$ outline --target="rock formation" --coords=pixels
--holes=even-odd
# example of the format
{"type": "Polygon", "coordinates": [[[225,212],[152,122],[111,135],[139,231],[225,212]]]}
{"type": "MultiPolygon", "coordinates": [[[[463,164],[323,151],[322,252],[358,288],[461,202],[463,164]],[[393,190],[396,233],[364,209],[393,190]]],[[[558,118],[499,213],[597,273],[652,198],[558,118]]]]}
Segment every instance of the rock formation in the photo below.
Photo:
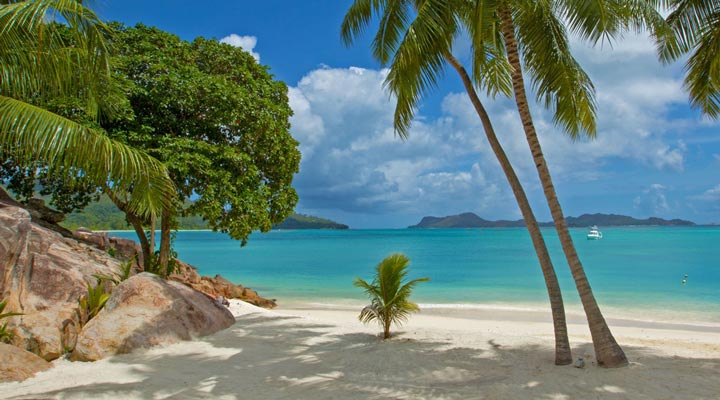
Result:
{"type": "Polygon", "coordinates": [[[0,206],[0,298],[7,301],[6,312],[19,312],[25,315],[10,318],[9,329],[13,334],[12,344],[30,351],[47,360],[52,360],[61,356],[66,350],[62,339],[64,331],[72,330],[77,321],[76,310],[78,298],[86,292],[86,281],[93,281],[92,274],[112,274],[118,270],[120,262],[102,251],[79,243],[32,223],[29,212],[21,208],[0,206]]]}
{"type": "Polygon", "coordinates": [[[46,370],[50,368],[52,364],[34,354],[27,351],[11,345],[0,343],[0,382],[18,381],[22,381],[33,376],[38,372],[46,370]]]}
{"type": "Polygon", "coordinates": [[[269,308],[275,308],[277,305],[274,299],[266,299],[259,296],[256,291],[249,288],[245,288],[241,285],[236,285],[219,275],[214,277],[200,276],[197,272],[196,268],[180,261],[177,261],[176,272],[169,277],[170,280],[180,282],[197,290],[210,295],[213,297],[222,296],[229,299],[239,299],[260,307],[269,308]]]}
{"type": "Polygon", "coordinates": [[[164,280],[156,275],[145,273],[141,273],[123,282],[113,290],[112,294],[105,307],[82,330],[78,337],[76,346],[71,355],[72,360],[93,361],[115,354],[127,353],[135,349],[176,342],[182,340],[189,340],[193,337],[208,335],[228,327],[236,321],[227,308],[219,304],[211,298],[180,283],[164,280]]]}

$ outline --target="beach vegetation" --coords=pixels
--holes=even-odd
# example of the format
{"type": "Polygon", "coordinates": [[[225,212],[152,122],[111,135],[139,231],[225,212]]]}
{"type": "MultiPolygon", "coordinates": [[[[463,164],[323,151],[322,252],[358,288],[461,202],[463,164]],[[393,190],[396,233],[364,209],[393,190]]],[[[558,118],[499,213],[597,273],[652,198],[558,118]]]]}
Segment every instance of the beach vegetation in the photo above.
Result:
{"type": "Polygon", "coordinates": [[[11,312],[4,313],[4,310],[7,305],[7,301],[5,300],[0,303],[0,321],[6,320],[0,326],[0,342],[7,343],[12,337],[12,333],[8,331],[8,323],[7,319],[14,316],[18,316],[25,315],[21,313],[11,312]]]}
{"type": "Polygon", "coordinates": [[[94,187],[105,186],[130,198],[128,206],[134,213],[145,216],[157,213],[168,205],[174,193],[173,185],[163,164],[146,153],[107,137],[97,125],[101,118],[114,115],[122,94],[114,89],[109,69],[110,49],[108,39],[112,30],[79,0],[35,0],[31,1],[4,1],[0,6],[0,64],[3,78],[0,82],[0,143],[2,164],[18,166],[20,175],[33,171],[24,177],[28,181],[37,173],[48,181],[85,181],[94,187]],[[55,112],[59,99],[73,99],[75,114],[55,112]],[[75,115],[80,114],[94,123],[86,123],[75,115]]]}
{"type": "Polygon", "coordinates": [[[375,321],[379,323],[383,330],[383,339],[389,339],[391,324],[400,325],[407,320],[412,312],[420,310],[418,305],[408,300],[414,287],[421,282],[430,281],[427,277],[406,281],[410,261],[408,257],[402,254],[392,254],[380,262],[376,267],[375,275],[371,284],[360,278],[355,278],[354,285],[364,290],[371,300],[371,304],[362,309],[358,319],[365,324],[375,321]]]}
{"type": "Polygon", "coordinates": [[[78,305],[77,312],[79,323],[81,327],[87,324],[90,320],[96,316],[105,305],[111,295],[105,291],[105,285],[101,279],[94,287],[88,282],[86,282],[87,290],[87,294],[80,297],[78,301],[78,305]]]}
{"type": "Polygon", "coordinates": [[[136,261],[136,256],[131,258],[131,259],[120,264],[118,273],[114,273],[113,275],[97,274],[92,274],[92,276],[96,278],[100,282],[106,281],[111,282],[116,286],[122,282],[130,278],[132,271],[133,266],[136,261]]]}
{"type": "MultiPolygon", "coordinates": [[[[297,143],[289,133],[291,111],[285,83],[272,79],[267,67],[258,64],[252,56],[243,50],[213,39],[198,38],[189,42],[156,28],[139,25],[132,27],[115,24],[113,69],[116,77],[121,80],[133,113],[128,119],[111,121],[102,125],[111,137],[146,151],[165,165],[176,188],[177,200],[173,204],[173,211],[159,218],[160,244],[157,260],[162,269],[167,269],[171,257],[170,232],[178,227],[178,216],[200,216],[210,229],[226,233],[244,245],[252,230],[268,231],[291,213],[297,201],[297,194],[291,186],[294,174],[298,171],[300,156],[297,143]]],[[[154,249],[145,233],[149,226],[152,235],[152,220],[136,214],[127,207],[127,197],[110,194],[110,198],[126,215],[128,221],[138,235],[147,269],[154,249]]]]}

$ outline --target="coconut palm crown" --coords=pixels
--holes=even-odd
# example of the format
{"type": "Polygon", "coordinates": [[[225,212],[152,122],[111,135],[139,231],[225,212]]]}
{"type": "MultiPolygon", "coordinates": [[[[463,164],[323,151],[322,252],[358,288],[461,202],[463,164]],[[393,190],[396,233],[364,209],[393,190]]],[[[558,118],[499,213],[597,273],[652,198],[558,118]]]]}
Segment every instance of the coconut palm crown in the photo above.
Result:
{"type": "Polygon", "coordinates": [[[64,96],[76,97],[84,103],[83,112],[92,118],[112,114],[122,94],[112,91],[107,40],[111,31],[94,13],[77,0],[37,0],[19,1],[7,0],[0,3],[0,149],[18,164],[47,165],[50,171],[71,170],[100,186],[107,186],[118,192],[129,193],[133,199],[131,207],[142,215],[155,214],[167,206],[175,191],[166,169],[159,161],[140,151],[135,150],[75,121],[49,111],[43,107],[45,103],[64,96]],[[58,29],[60,22],[66,24],[70,29],[58,29]]]}
{"type": "Polygon", "coordinates": [[[366,324],[376,320],[383,328],[383,338],[387,340],[390,336],[390,328],[392,324],[399,325],[407,321],[411,312],[420,310],[418,305],[408,300],[413,289],[420,282],[429,281],[428,277],[420,278],[405,282],[408,272],[409,258],[402,254],[392,254],[380,262],[376,268],[376,274],[371,284],[359,278],[355,279],[354,286],[364,289],[365,293],[371,298],[371,303],[362,310],[359,316],[359,320],[366,324]]]}

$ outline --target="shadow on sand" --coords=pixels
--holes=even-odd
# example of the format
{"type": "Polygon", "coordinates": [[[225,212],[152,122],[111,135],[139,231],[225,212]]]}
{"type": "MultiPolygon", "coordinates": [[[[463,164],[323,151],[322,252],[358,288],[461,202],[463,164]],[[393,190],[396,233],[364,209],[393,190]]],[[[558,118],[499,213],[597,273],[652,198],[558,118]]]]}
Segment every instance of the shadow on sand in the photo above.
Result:
{"type": "MultiPolygon", "coordinates": [[[[540,346],[507,347],[480,333],[474,346],[454,348],[449,341],[409,340],[410,334],[398,334],[394,339],[383,342],[373,334],[352,332],[338,334],[336,327],[299,318],[259,313],[242,316],[231,328],[200,340],[111,358],[97,368],[111,368],[122,365],[131,377],[123,383],[110,383],[91,378],[73,387],[36,393],[29,385],[21,398],[100,399],[104,398],[143,399],[382,399],[573,399],[577,398],[638,399],[683,398],[684,388],[696,387],[691,398],[717,398],[720,388],[717,376],[720,359],[689,359],[655,355],[643,348],[625,348],[633,362],[629,368],[610,370],[591,366],[581,369],[553,366],[551,348],[540,346]],[[672,379],[679,369],[683,370],[683,380],[672,379]]],[[[574,350],[577,355],[589,351],[589,345],[574,350]]]]}

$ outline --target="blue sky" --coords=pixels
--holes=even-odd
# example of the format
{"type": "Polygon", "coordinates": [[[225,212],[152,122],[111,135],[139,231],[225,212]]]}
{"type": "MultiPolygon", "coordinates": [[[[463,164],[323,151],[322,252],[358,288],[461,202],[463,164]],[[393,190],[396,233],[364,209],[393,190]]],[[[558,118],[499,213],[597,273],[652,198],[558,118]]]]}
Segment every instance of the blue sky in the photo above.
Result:
{"type": "MultiPolygon", "coordinates": [[[[248,50],[279,79],[287,83],[293,115],[291,133],[300,143],[303,159],[294,184],[301,198],[296,211],[331,218],[357,228],[396,228],[414,224],[424,215],[439,216],[471,211],[487,219],[520,219],[520,214],[506,181],[484,137],[479,121],[455,75],[450,70],[434,93],[423,101],[407,142],[395,137],[392,127],[393,101],[381,86],[387,72],[370,57],[371,28],[351,49],[343,46],[339,38],[339,26],[350,1],[323,0],[302,2],[279,0],[249,1],[179,1],[97,0],[93,7],[103,19],[120,21],[130,25],[140,22],[169,31],[189,41],[198,36],[213,37],[248,50]]],[[[720,223],[720,122],[706,119],[690,108],[682,85],[683,63],[664,66],[657,62],[652,44],[645,36],[627,35],[621,42],[594,48],[574,39],[574,54],[595,82],[598,105],[598,139],[572,142],[552,122],[552,116],[535,103],[532,111],[565,215],[600,212],[644,217],[684,218],[700,223],[720,223]]],[[[539,220],[551,220],[513,102],[507,99],[484,99],[495,128],[526,189],[539,220]]],[[[454,51],[461,60],[468,56],[461,40],[454,51]]]]}

